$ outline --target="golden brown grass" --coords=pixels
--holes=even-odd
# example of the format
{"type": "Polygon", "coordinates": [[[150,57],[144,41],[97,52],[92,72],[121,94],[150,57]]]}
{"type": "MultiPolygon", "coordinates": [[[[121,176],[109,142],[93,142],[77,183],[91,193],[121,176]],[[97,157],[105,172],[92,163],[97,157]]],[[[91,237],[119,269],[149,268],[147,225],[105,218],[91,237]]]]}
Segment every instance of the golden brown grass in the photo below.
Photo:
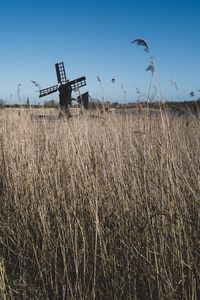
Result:
{"type": "Polygon", "coordinates": [[[15,111],[5,109],[0,112],[0,272],[0,299],[161,299],[199,299],[200,240],[200,125],[198,117],[171,116],[164,113],[152,114],[136,114],[104,115],[99,118],[78,117],[67,120],[61,118],[53,121],[46,119],[38,121],[30,118],[32,111],[22,110],[20,115],[15,111]]]}

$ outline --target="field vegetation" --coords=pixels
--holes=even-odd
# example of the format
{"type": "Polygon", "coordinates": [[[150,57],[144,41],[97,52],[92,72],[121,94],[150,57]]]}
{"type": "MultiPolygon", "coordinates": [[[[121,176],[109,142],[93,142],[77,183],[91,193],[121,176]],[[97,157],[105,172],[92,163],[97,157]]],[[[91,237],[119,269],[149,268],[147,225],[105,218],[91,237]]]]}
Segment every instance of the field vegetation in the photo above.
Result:
{"type": "Polygon", "coordinates": [[[0,111],[0,299],[128,299],[132,300],[149,299],[178,299],[197,300],[200,296],[199,288],[200,264],[200,120],[198,115],[176,115],[160,110],[153,114],[147,109],[142,113],[136,109],[134,113],[97,113],[92,116],[84,115],[68,119],[58,117],[55,109],[55,118],[32,118],[34,110],[26,108],[18,110],[6,108],[0,111]]]}

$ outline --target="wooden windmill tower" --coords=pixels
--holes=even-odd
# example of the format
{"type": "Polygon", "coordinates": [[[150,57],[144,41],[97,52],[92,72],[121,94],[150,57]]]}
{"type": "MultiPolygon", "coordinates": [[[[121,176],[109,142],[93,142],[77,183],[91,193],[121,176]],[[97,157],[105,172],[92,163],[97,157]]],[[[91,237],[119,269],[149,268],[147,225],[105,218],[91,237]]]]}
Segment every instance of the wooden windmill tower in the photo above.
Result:
{"type": "Polygon", "coordinates": [[[70,81],[66,78],[65,68],[64,67],[64,63],[62,62],[60,63],[56,63],[55,65],[58,83],[57,85],[52,86],[48,88],[42,89],[39,92],[39,97],[43,97],[59,91],[59,93],[60,105],[61,109],[66,109],[70,107],[72,103],[72,100],[76,100],[80,103],[87,109],[89,100],[88,92],[81,94],[77,97],[77,99],[72,98],[72,91],[79,91],[80,88],[86,85],[86,80],[85,76],[78,78],[74,80],[70,81]]]}

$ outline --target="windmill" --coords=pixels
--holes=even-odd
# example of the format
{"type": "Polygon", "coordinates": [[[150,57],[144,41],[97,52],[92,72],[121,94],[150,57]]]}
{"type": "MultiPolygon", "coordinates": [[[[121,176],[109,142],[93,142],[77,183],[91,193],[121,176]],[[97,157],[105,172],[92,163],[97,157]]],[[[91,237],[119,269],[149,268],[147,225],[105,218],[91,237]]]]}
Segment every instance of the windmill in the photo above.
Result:
{"type": "MultiPolygon", "coordinates": [[[[65,68],[64,67],[64,63],[63,62],[59,63],[56,63],[55,66],[57,76],[58,84],[50,87],[49,88],[41,89],[39,92],[39,98],[49,95],[58,91],[59,91],[59,96],[61,109],[67,109],[72,104],[72,100],[77,100],[73,98],[72,97],[72,91],[80,92],[79,91],[80,88],[86,85],[86,80],[85,76],[78,78],[74,80],[70,81],[66,78],[65,68]]],[[[87,92],[83,94],[78,96],[77,101],[82,104],[85,108],[88,108],[88,101],[89,95],[88,97],[88,92],[87,92]]]]}

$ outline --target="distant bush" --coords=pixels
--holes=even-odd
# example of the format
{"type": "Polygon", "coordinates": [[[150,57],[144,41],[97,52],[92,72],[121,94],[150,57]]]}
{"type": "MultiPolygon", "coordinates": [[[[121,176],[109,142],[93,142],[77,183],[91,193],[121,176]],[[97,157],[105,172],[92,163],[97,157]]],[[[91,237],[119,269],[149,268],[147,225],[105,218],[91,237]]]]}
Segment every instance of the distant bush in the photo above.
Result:
{"type": "Polygon", "coordinates": [[[58,103],[54,100],[49,100],[51,101],[45,101],[44,103],[44,107],[58,107],[58,103]]]}
{"type": "Polygon", "coordinates": [[[3,108],[5,105],[6,104],[4,100],[2,99],[0,99],[0,108],[3,108]]]}

